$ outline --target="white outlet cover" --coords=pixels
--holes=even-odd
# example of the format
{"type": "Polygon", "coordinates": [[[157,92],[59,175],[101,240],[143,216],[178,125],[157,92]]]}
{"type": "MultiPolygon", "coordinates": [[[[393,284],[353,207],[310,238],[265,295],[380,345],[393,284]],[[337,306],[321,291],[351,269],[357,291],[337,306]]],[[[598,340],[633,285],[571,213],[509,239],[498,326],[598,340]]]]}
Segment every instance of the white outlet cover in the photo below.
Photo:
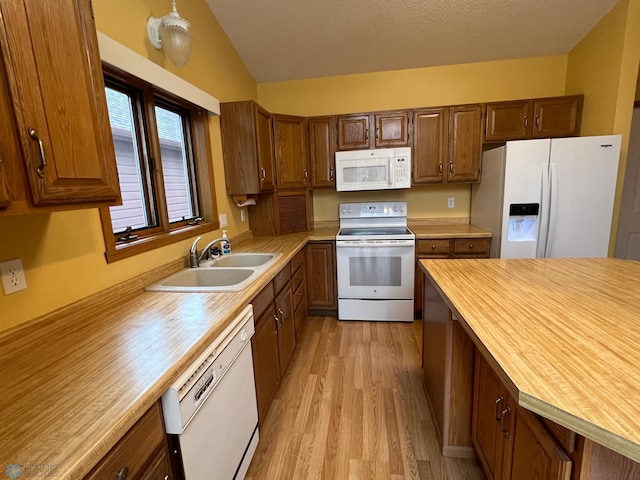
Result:
{"type": "Polygon", "coordinates": [[[0,275],[5,295],[26,289],[27,285],[23,267],[21,260],[19,258],[0,263],[0,275]]]}
{"type": "Polygon", "coordinates": [[[448,197],[448,208],[454,208],[455,204],[455,198],[453,197],[448,197]]]}
{"type": "Polygon", "coordinates": [[[227,217],[226,213],[221,213],[220,215],[219,213],[219,218],[220,228],[223,228],[228,226],[227,217]]]}

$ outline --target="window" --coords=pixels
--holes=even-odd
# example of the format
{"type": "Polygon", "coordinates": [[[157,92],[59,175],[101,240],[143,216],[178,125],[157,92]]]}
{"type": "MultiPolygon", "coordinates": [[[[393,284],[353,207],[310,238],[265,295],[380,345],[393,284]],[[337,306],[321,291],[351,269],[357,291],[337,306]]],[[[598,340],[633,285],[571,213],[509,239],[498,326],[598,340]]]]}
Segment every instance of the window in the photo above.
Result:
{"type": "Polygon", "coordinates": [[[136,78],[105,66],[105,84],[108,109],[114,144],[123,204],[100,209],[101,218],[106,247],[106,257],[109,262],[203,233],[217,228],[212,181],[209,164],[208,119],[207,113],[185,101],[158,89],[136,78]]]}

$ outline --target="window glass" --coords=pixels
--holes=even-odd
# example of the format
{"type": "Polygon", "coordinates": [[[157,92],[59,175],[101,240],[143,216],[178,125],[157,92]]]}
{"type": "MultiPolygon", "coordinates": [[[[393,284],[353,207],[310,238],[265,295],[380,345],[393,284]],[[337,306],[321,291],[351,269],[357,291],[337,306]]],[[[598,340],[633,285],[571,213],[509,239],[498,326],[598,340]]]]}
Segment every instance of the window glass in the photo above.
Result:
{"type": "Polygon", "coordinates": [[[109,114],[116,156],[118,173],[123,205],[109,207],[114,234],[123,231],[130,226],[133,230],[150,226],[149,218],[140,160],[139,141],[134,125],[133,102],[130,94],[107,87],[106,94],[109,114]]]}
{"type": "Polygon", "coordinates": [[[185,122],[181,114],[156,105],[155,112],[161,153],[162,169],[169,222],[171,223],[196,217],[194,197],[192,192],[190,160],[191,154],[187,150],[185,140],[186,136],[185,127],[185,122]]]}

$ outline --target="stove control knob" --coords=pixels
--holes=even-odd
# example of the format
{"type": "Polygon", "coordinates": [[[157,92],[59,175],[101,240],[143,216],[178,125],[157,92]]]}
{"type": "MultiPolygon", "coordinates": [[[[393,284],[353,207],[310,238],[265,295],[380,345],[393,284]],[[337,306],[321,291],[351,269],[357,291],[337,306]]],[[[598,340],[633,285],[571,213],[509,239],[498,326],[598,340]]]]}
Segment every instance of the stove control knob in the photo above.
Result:
{"type": "Polygon", "coordinates": [[[397,212],[398,212],[399,208],[398,210],[398,207],[394,207],[394,211],[397,212]]]}
{"type": "Polygon", "coordinates": [[[400,212],[404,212],[405,210],[404,206],[400,206],[400,212]]]}

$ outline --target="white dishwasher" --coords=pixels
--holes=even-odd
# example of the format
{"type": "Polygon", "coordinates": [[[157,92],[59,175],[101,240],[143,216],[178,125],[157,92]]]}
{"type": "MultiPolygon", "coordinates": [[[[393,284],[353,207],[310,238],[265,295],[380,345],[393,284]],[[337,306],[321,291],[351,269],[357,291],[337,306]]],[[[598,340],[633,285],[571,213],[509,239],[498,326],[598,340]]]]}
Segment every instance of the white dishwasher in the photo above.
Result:
{"type": "Polygon", "coordinates": [[[253,310],[250,304],[231,323],[226,329],[165,393],[162,397],[162,403],[167,434],[177,434],[186,480],[221,480],[244,479],[258,442],[258,421],[251,344],[250,340],[254,332],[253,310]]]}

